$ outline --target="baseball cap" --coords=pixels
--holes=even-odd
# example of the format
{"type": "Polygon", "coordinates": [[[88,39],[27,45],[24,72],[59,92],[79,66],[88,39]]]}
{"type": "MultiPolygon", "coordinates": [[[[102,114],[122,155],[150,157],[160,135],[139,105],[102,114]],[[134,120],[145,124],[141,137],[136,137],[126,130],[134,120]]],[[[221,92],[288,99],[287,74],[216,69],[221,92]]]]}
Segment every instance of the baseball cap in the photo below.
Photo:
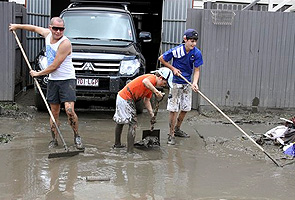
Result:
{"type": "Polygon", "coordinates": [[[187,29],[184,33],[184,37],[185,35],[187,39],[193,39],[197,40],[198,38],[198,34],[196,30],[192,29],[187,29]]]}
{"type": "Polygon", "coordinates": [[[173,77],[173,73],[172,72],[169,68],[165,67],[162,67],[157,70],[157,71],[166,81],[167,79],[167,83],[170,88],[173,88],[172,81],[173,77]]]}

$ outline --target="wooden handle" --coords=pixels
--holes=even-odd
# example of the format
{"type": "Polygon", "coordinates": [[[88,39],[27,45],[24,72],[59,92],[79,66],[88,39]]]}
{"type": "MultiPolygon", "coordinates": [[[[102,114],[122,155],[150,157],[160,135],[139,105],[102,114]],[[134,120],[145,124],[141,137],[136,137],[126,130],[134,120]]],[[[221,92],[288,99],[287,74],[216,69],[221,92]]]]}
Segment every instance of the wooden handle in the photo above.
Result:
{"type": "MultiPolygon", "coordinates": [[[[64,146],[65,150],[68,150],[68,148],[61,133],[59,128],[53,115],[47,102],[42,90],[38,81],[34,76],[33,78],[35,83],[44,102],[52,120],[62,141],[64,146]]],[[[12,31],[14,35],[19,47],[20,47],[22,54],[30,70],[32,70],[32,68],[24,50],[20,41],[15,31],[14,30],[12,31]]]]}
{"type": "MultiPolygon", "coordinates": [[[[216,109],[228,120],[240,131],[251,141],[262,151],[278,166],[280,167],[280,165],[266,152],[265,151],[262,147],[253,140],[253,138],[252,138],[241,128],[232,120],[216,106],[212,101],[208,98],[199,90],[197,92],[208,102],[216,109]]],[[[179,76],[191,86],[193,85],[184,77],[180,74],[179,76]]]]}

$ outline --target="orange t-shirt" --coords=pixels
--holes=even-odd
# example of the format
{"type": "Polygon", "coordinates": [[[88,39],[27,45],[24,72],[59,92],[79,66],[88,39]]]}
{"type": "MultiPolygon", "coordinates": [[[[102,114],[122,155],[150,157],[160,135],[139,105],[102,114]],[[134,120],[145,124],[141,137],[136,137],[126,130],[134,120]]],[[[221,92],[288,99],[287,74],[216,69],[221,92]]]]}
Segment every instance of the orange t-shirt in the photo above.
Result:
{"type": "Polygon", "coordinates": [[[145,97],[150,98],[152,97],[152,91],[145,86],[142,81],[146,78],[148,78],[152,84],[153,85],[155,86],[156,84],[156,76],[152,74],[144,74],[146,75],[142,75],[136,78],[130,82],[118,93],[123,99],[127,100],[132,99],[135,101],[142,99],[145,97]]]}

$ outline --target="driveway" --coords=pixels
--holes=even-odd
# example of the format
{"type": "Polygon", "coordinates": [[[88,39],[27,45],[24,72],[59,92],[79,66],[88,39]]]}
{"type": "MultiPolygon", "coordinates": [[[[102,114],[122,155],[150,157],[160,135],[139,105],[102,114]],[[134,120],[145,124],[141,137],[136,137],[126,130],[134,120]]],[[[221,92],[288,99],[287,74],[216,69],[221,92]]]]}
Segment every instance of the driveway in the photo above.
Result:
{"type": "MultiPolygon", "coordinates": [[[[279,147],[271,144],[262,147],[281,164],[286,166],[278,167],[257,147],[219,113],[211,112],[199,114],[196,110],[189,112],[181,128],[192,136],[188,139],[176,138],[176,145],[167,145],[168,121],[168,113],[165,109],[165,102],[163,102],[159,111],[155,128],[161,131],[160,146],[150,149],[135,149],[135,153],[129,155],[124,148],[119,150],[113,148],[115,124],[112,119],[114,111],[78,111],[80,135],[86,148],[84,153],[69,158],[48,159],[49,150],[48,145],[51,136],[49,128],[49,116],[47,112],[37,112],[33,105],[32,91],[28,91],[17,99],[18,111],[5,111],[0,118],[0,135],[10,135],[12,140],[0,144],[0,199],[98,199],[131,200],[135,199],[176,200],[186,199],[211,200],[220,199],[233,200],[248,199],[255,200],[293,200],[295,195],[294,185],[295,169],[295,164],[288,164],[294,160],[284,154],[279,147]],[[107,180],[90,182],[86,180],[86,176],[107,177],[107,180]]],[[[251,131],[255,133],[263,133],[281,123],[280,117],[290,118],[290,114],[274,113],[232,113],[228,115],[247,133],[252,136],[251,131]]],[[[74,144],[72,131],[67,123],[65,113],[62,111],[60,129],[68,146],[72,148],[74,144]]],[[[149,129],[149,118],[146,111],[138,117],[138,126],[136,140],[141,140],[141,135],[143,130],[149,129]]],[[[127,138],[127,127],[125,125],[122,136],[122,142],[126,144],[127,138]]],[[[61,140],[57,150],[63,151],[61,140]]]]}

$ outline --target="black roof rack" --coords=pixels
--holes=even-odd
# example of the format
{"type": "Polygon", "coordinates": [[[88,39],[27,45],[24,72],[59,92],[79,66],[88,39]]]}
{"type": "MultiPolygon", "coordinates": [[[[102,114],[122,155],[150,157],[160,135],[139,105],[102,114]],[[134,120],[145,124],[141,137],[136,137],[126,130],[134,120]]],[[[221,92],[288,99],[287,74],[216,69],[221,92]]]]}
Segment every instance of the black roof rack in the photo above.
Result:
{"type": "Polygon", "coordinates": [[[82,0],[70,0],[71,4],[67,7],[70,8],[77,7],[90,6],[94,6],[98,5],[101,6],[105,5],[106,6],[110,6],[119,8],[123,8],[123,9],[127,10],[127,5],[131,4],[128,2],[122,2],[118,1],[116,2],[105,1],[89,0],[84,1],[82,0]]]}

